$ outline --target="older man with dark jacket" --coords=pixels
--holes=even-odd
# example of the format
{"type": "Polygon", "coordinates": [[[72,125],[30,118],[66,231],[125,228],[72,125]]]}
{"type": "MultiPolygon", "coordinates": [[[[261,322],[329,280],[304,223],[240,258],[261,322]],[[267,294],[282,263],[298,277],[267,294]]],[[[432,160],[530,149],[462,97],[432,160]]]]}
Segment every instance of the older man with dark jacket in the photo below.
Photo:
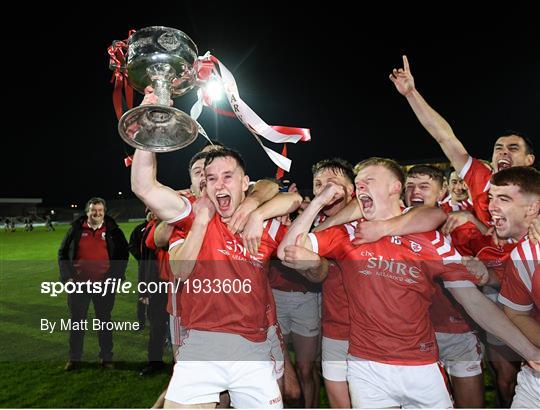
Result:
{"type": "MultiPolygon", "coordinates": [[[[94,197],[88,201],[85,208],[86,214],[73,222],[71,227],[66,234],[59,250],[58,257],[61,279],[65,283],[70,281],[87,283],[98,282],[105,282],[108,278],[115,279],[124,279],[129,255],[128,244],[123,233],[113,218],[106,215],[106,202],[101,198],[94,197]]],[[[69,359],[64,370],[73,370],[78,368],[82,357],[85,328],[85,323],[90,302],[94,305],[95,317],[102,322],[110,322],[112,309],[114,305],[115,295],[112,291],[97,293],[92,292],[92,286],[81,286],[83,293],[68,293],[68,300],[71,322],[69,344],[69,359]]],[[[112,330],[106,330],[101,325],[98,334],[101,364],[102,368],[112,368],[113,345],[112,330]]]]}

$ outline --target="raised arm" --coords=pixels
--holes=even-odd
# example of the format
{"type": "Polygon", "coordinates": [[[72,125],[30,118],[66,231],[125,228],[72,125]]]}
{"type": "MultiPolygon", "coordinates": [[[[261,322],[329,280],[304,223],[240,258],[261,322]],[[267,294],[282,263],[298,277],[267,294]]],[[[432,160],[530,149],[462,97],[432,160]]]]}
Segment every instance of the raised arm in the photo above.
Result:
{"type": "Polygon", "coordinates": [[[242,238],[244,243],[251,255],[256,255],[261,242],[264,221],[276,217],[288,214],[298,209],[302,201],[302,197],[298,193],[292,192],[277,193],[278,194],[248,215],[248,219],[242,232],[242,238]]]}
{"type": "Polygon", "coordinates": [[[256,182],[252,189],[236,210],[230,219],[227,223],[230,231],[234,233],[243,231],[248,221],[249,216],[253,211],[273,198],[278,194],[279,188],[278,184],[271,180],[263,179],[256,182]]]}
{"type": "MultiPolygon", "coordinates": [[[[157,172],[156,158],[155,153],[136,149],[131,168],[131,187],[136,196],[143,201],[147,207],[151,209],[158,218],[164,221],[169,221],[177,219],[186,209],[186,204],[176,192],[170,188],[159,183],[156,178],[157,172]]],[[[157,98],[150,87],[146,88],[144,100],[141,105],[157,103],[157,98]]]]}
{"type": "Polygon", "coordinates": [[[396,69],[395,67],[389,77],[394,84],[396,88],[407,100],[421,124],[439,144],[444,153],[458,173],[462,170],[468,159],[469,155],[461,142],[455,135],[449,123],[429,105],[415,87],[414,81],[407,58],[404,54],[403,59],[403,68],[396,69]]]}
{"type": "Polygon", "coordinates": [[[357,245],[374,242],[385,236],[401,236],[411,234],[431,231],[436,229],[446,221],[447,214],[438,207],[423,205],[412,208],[404,214],[386,220],[374,221],[367,221],[359,222],[355,231],[355,239],[352,244],[357,245]]]}
{"type": "Polygon", "coordinates": [[[465,309],[472,319],[488,332],[492,333],[503,340],[506,344],[528,361],[530,365],[538,371],[540,370],[540,349],[533,345],[495,304],[488,299],[475,287],[458,287],[454,288],[448,288],[452,295],[465,309]]]}
{"type": "Polygon", "coordinates": [[[156,178],[156,160],[155,153],[141,150],[136,150],[133,158],[133,162],[131,168],[131,186],[132,190],[135,194],[147,207],[151,209],[158,218],[164,221],[170,221],[175,219],[186,211],[186,202],[172,189],[159,183],[156,178]]]}
{"type": "Polygon", "coordinates": [[[327,218],[321,223],[313,229],[313,232],[318,232],[330,228],[330,227],[340,225],[360,219],[363,217],[358,201],[354,199],[349,202],[344,208],[334,215],[327,218]]]}
{"type": "MultiPolygon", "coordinates": [[[[285,257],[285,248],[290,245],[295,245],[299,235],[308,233],[315,219],[324,206],[338,200],[340,198],[346,196],[346,191],[343,186],[330,183],[325,187],[323,191],[312,200],[308,206],[295,220],[281,242],[278,248],[278,257],[283,261],[285,257]]],[[[311,244],[308,240],[305,244],[306,249],[312,250],[311,248],[311,244]]]]}
{"type": "Polygon", "coordinates": [[[316,283],[322,282],[327,276],[329,267],[328,260],[325,258],[320,256],[311,250],[311,242],[307,240],[307,234],[300,234],[296,240],[296,244],[286,246],[284,250],[284,255],[283,264],[293,269],[310,281],[316,283]]]}

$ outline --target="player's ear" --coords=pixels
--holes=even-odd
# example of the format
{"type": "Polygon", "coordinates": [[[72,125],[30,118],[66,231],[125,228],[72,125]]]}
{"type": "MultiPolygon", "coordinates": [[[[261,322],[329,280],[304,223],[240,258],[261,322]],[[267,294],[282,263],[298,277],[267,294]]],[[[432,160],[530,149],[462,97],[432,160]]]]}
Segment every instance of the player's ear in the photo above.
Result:
{"type": "Polygon", "coordinates": [[[534,217],[540,215],[540,199],[536,199],[538,200],[532,201],[527,210],[527,214],[534,217]]]}
{"type": "Polygon", "coordinates": [[[244,175],[242,178],[242,190],[243,192],[247,192],[249,187],[250,180],[248,175],[244,175]]]}
{"type": "Polygon", "coordinates": [[[438,195],[436,199],[439,203],[440,202],[443,200],[444,200],[445,196],[448,191],[447,192],[447,187],[443,186],[439,191],[438,195]]]}
{"type": "Polygon", "coordinates": [[[355,189],[354,185],[350,184],[347,184],[345,188],[346,188],[347,199],[348,197],[349,199],[354,197],[355,189]]]}
{"type": "Polygon", "coordinates": [[[532,166],[535,162],[535,155],[533,154],[528,154],[526,155],[525,164],[527,166],[532,166]]]}
{"type": "Polygon", "coordinates": [[[396,194],[399,196],[401,196],[403,186],[402,185],[400,181],[396,180],[392,183],[390,190],[390,194],[396,194]]]}
{"type": "Polygon", "coordinates": [[[439,195],[437,199],[439,202],[443,200],[448,191],[448,183],[446,179],[446,177],[443,182],[442,186],[439,192],[439,195]]]}

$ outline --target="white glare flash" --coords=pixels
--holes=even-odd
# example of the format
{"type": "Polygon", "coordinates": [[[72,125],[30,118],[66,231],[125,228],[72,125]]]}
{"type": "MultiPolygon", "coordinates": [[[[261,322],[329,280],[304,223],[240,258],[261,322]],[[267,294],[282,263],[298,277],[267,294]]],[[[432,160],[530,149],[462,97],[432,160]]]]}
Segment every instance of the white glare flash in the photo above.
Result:
{"type": "Polygon", "coordinates": [[[212,101],[220,101],[223,96],[223,89],[222,85],[217,79],[213,78],[211,78],[207,83],[205,87],[206,87],[206,92],[212,101]]]}

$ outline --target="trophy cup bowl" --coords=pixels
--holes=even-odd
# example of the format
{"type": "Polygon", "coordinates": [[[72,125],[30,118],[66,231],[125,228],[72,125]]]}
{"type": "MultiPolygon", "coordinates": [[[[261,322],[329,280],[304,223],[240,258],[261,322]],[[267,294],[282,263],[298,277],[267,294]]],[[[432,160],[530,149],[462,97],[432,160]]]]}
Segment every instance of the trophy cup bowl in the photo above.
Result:
{"type": "Polygon", "coordinates": [[[152,86],[159,103],[139,106],[126,112],[119,121],[118,130],[123,140],[130,145],[138,149],[155,152],[168,152],[180,149],[192,143],[198,135],[198,125],[189,115],[169,105],[171,99],[185,94],[195,86],[196,72],[193,67],[198,55],[197,47],[191,39],[180,30],[159,26],[151,26],[137,31],[128,38],[128,54],[125,68],[129,84],[136,90],[143,94],[146,86],[152,86]]]}

